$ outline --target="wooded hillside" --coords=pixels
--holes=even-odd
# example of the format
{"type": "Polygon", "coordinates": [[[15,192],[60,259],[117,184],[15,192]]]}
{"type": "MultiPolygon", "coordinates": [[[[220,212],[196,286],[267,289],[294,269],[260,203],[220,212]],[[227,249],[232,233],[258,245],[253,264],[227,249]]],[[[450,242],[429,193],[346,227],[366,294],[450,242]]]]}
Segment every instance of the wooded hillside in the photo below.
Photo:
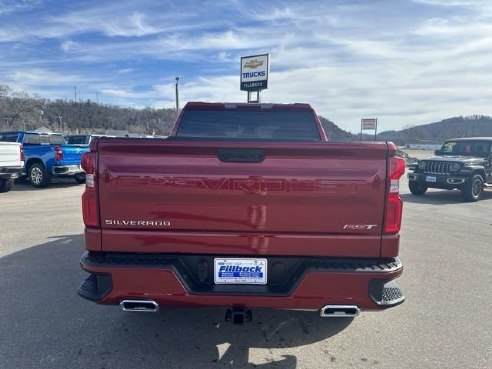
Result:
{"type": "Polygon", "coordinates": [[[98,133],[104,133],[106,129],[126,130],[133,133],[167,135],[176,118],[176,113],[174,109],[156,109],[150,108],[138,109],[99,104],[89,100],[83,101],[57,100],[53,101],[41,98],[37,98],[23,93],[12,91],[6,86],[0,86],[0,130],[30,130],[44,126],[58,132],[69,133],[83,132],[98,133]]]}
{"type": "MultiPolygon", "coordinates": [[[[25,93],[13,91],[7,86],[0,85],[0,130],[31,130],[44,126],[54,131],[65,133],[104,133],[107,129],[127,131],[131,133],[164,135],[168,135],[176,118],[176,113],[174,109],[155,109],[151,108],[137,109],[100,104],[93,101],[49,100],[29,95],[25,93]]],[[[392,141],[400,145],[411,143],[441,143],[445,140],[451,138],[478,136],[487,136],[492,137],[492,117],[479,115],[467,117],[455,117],[428,124],[416,126],[410,126],[398,131],[387,131],[378,133],[377,140],[383,140],[392,141]]],[[[321,121],[330,141],[356,141],[360,139],[359,135],[344,131],[333,122],[320,116],[321,121]]],[[[375,136],[364,134],[361,139],[371,141],[375,136]]]]}

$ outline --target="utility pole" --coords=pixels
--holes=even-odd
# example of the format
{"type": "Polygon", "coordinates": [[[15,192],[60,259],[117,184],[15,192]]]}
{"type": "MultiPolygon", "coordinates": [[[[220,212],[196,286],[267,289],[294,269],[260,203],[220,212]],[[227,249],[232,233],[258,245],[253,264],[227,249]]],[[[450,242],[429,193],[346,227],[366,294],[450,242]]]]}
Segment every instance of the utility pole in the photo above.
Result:
{"type": "Polygon", "coordinates": [[[174,79],[176,79],[175,89],[176,99],[176,114],[178,117],[179,113],[179,93],[178,86],[179,78],[178,76],[174,79]]]}
{"type": "Polygon", "coordinates": [[[63,129],[62,120],[62,116],[58,116],[59,122],[59,126],[61,131],[63,129]]]}
{"type": "Polygon", "coordinates": [[[99,91],[96,91],[96,101],[98,105],[99,103],[99,91]]]}
{"type": "Polygon", "coordinates": [[[77,86],[74,86],[74,100],[76,103],[77,99],[77,86]]]}
{"type": "Polygon", "coordinates": [[[377,141],[377,122],[378,124],[377,119],[376,117],[376,123],[374,135],[374,141],[377,141]]]}

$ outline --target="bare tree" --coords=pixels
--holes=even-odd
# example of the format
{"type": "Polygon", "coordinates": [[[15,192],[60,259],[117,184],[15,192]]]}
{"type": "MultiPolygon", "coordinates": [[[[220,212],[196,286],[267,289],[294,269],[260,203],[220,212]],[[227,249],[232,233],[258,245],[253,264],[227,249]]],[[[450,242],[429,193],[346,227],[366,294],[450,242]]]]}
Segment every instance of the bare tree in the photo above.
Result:
{"type": "Polygon", "coordinates": [[[11,128],[20,128],[21,124],[24,128],[26,120],[31,120],[37,115],[39,115],[35,113],[41,109],[39,101],[28,94],[23,92],[13,92],[10,97],[8,106],[6,110],[7,115],[10,120],[11,128]]]}

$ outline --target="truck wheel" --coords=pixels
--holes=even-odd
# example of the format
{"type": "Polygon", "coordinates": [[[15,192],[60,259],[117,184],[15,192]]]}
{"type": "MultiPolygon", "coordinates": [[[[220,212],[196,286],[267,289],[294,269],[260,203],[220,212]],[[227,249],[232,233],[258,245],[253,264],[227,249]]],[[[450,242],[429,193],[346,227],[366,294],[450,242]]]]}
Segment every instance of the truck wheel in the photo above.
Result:
{"type": "Polygon", "coordinates": [[[471,177],[471,179],[464,184],[461,190],[463,197],[465,201],[474,202],[478,201],[481,197],[483,192],[484,185],[484,181],[482,175],[476,174],[471,177]]]}
{"type": "Polygon", "coordinates": [[[415,195],[424,195],[428,188],[427,186],[418,184],[416,181],[409,181],[409,188],[411,193],[415,195]]]}
{"type": "Polygon", "coordinates": [[[13,181],[12,179],[0,179],[0,193],[6,192],[10,191],[12,187],[13,181]]]}
{"type": "Polygon", "coordinates": [[[45,187],[50,183],[51,179],[44,166],[40,163],[33,163],[29,168],[29,177],[31,182],[33,186],[38,188],[43,187],[45,187]]]}
{"type": "Polygon", "coordinates": [[[74,179],[78,182],[76,183],[82,184],[86,182],[85,173],[78,173],[74,175],[74,179]]]}

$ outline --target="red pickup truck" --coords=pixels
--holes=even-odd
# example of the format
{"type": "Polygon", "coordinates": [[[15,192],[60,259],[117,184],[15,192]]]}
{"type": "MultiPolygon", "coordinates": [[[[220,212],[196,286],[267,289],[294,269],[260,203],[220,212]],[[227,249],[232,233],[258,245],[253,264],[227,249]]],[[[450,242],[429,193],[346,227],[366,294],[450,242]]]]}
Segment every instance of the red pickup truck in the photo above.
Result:
{"type": "Polygon", "coordinates": [[[379,310],[397,305],[405,299],[394,279],[402,274],[402,265],[398,258],[402,203],[399,193],[399,179],[405,171],[404,160],[396,156],[396,147],[391,143],[329,143],[317,116],[309,104],[250,104],[188,103],[180,114],[170,137],[162,139],[100,138],[91,143],[91,151],[83,155],[82,166],[86,173],[86,188],[82,198],[86,250],[81,259],[81,267],[90,274],[77,291],[81,297],[103,304],[118,304],[126,311],[154,312],[167,305],[194,306],[221,306],[227,308],[226,319],[238,323],[251,320],[251,308],[297,309],[318,311],[322,317],[354,317],[362,310],[379,310]]]}

